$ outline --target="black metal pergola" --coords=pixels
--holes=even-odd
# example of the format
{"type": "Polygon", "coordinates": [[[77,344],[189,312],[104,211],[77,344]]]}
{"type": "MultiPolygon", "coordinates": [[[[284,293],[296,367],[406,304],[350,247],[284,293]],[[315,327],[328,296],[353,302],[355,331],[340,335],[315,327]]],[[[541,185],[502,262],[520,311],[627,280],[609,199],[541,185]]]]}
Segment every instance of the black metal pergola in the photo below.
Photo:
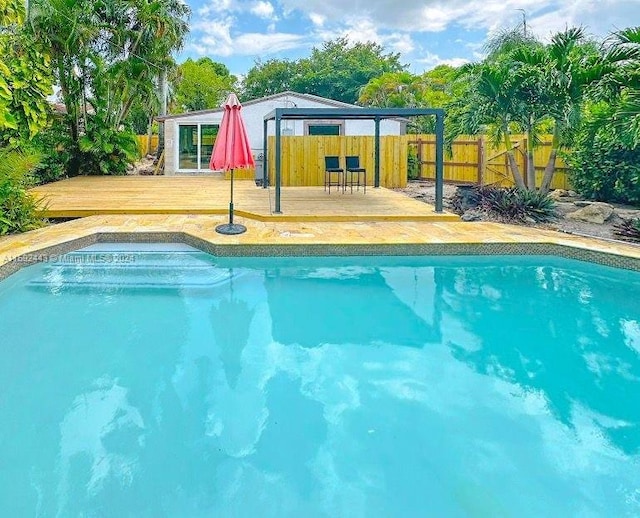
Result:
{"type": "Polygon", "coordinates": [[[275,120],[275,213],[281,213],[281,120],[320,120],[324,119],[341,120],[352,120],[356,119],[373,120],[375,124],[374,153],[374,187],[380,187],[380,122],[385,119],[414,117],[419,116],[434,116],[436,120],[436,148],[435,152],[436,170],[436,197],[435,212],[443,212],[443,163],[444,141],[444,109],[403,108],[277,108],[264,116],[263,126],[264,172],[264,186],[268,186],[268,125],[271,120],[275,120]]]}

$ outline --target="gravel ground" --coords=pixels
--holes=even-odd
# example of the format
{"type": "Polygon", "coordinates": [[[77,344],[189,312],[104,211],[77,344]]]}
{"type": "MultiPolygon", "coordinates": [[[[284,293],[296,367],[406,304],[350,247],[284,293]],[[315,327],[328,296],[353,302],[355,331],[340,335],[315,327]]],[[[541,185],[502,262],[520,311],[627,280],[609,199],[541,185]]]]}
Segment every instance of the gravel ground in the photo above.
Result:
{"type": "MultiPolygon", "coordinates": [[[[603,224],[597,224],[578,221],[566,218],[565,215],[578,209],[573,201],[557,202],[558,220],[552,223],[537,226],[544,228],[563,232],[616,240],[621,239],[613,233],[613,225],[623,218],[640,218],[640,208],[614,204],[615,211],[613,216],[603,224]]],[[[418,180],[410,181],[406,188],[396,190],[409,196],[431,204],[435,204],[435,182],[418,180]]],[[[458,188],[453,184],[444,184],[444,204],[446,211],[450,206],[450,201],[458,188]]]]}

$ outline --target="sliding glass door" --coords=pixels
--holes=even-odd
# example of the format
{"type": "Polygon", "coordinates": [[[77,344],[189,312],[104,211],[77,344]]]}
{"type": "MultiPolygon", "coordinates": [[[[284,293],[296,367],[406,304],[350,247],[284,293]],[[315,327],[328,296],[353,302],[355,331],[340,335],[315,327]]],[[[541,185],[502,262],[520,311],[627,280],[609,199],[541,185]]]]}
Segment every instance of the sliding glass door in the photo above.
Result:
{"type": "Polygon", "coordinates": [[[214,143],[220,126],[216,124],[194,124],[192,125],[179,125],[178,132],[178,169],[192,171],[208,170],[214,143]]]}

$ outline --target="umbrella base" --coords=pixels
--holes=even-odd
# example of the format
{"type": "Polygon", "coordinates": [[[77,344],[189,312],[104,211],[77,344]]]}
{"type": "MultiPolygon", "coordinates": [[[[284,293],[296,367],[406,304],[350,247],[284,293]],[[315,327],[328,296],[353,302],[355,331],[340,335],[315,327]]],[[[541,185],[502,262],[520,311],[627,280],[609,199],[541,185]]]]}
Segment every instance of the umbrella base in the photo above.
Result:
{"type": "Polygon", "coordinates": [[[216,232],[226,235],[235,235],[244,233],[247,229],[245,226],[240,224],[227,223],[219,225],[215,228],[216,232]]]}

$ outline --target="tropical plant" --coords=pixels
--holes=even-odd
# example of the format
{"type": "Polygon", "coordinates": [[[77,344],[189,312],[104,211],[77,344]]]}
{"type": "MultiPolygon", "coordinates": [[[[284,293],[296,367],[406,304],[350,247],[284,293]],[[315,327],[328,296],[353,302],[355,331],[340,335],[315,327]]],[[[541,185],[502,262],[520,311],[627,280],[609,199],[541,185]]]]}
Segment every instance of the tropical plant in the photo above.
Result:
{"type": "Polygon", "coordinates": [[[520,77],[513,72],[511,63],[504,61],[488,62],[464,66],[460,70],[461,79],[469,84],[467,95],[449,105],[447,123],[447,140],[451,141],[460,134],[477,134],[487,132],[495,143],[502,142],[505,147],[508,161],[514,182],[519,189],[527,188],[517,162],[511,140],[513,130],[525,108],[518,95],[520,84],[520,77]]]}
{"type": "MultiPolygon", "coordinates": [[[[156,95],[159,75],[174,66],[171,53],[181,47],[188,29],[186,21],[190,9],[179,0],[108,0],[104,2],[95,2],[88,0],[32,0],[29,24],[33,34],[48,46],[53,60],[55,73],[66,110],[65,120],[70,137],[68,175],[82,173],[81,166],[87,163],[94,164],[93,171],[110,171],[114,153],[110,151],[112,145],[117,146],[129,142],[128,135],[115,136],[118,132],[122,132],[130,112],[136,102],[151,105],[156,95]],[[83,141],[87,139],[100,143],[89,147],[83,141]],[[88,153],[92,160],[86,161],[83,153],[88,153]],[[102,149],[102,157],[97,157],[98,149],[102,149]]],[[[121,164],[116,160],[113,164],[113,173],[121,173],[121,164]]],[[[123,149],[119,156],[128,157],[128,151],[123,149]]]]}
{"type": "Polygon", "coordinates": [[[87,133],[80,138],[79,145],[81,164],[81,168],[86,175],[126,175],[128,165],[138,158],[138,147],[136,137],[132,132],[114,129],[100,119],[98,114],[87,119],[87,133]]]}
{"type": "Polygon", "coordinates": [[[36,40],[23,26],[24,14],[24,2],[17,0],[9,0],[0,3],[0,146],[10,145],[16,147],[22,142],[30,139],[48,123],[49,109],[46,97],[52,93],[53,79],[51,75],[49,55],[46,47],[36,40]]]}
{"type": "Polygon", "coordinates": [[[571,168],[572,185],[583,195],[600,200],[636,204],[640,203],[640,118],[640,26],[617,32],[605,41],[603,60],[606,72],[591,91],[592,102],[587,105],[585,111],[585,122],[566,159],[571,168]]]}
{"type": "Polygon", "coordinates": [[[366,85],[361,88],[358,100],[358,103],[365,106],[386,107],[410,107],[419,105],[422,88],[420,77],[412,74],[406,71],[400,72],[388,72],[381,75],[370,80],[366,85]]]}
{"type": "Polygon", "coordinates": [[[0,235],[31,230],[40,227],[43,222],[39,215],[38,203],[28,194],[27,190],[31,183],[29,173],[37,164],[39,157],[36,153],[30,153],[14,150],[5,149],[0,151],[0,235]]]}
{"type": "Polygon", "coordinates": [[[40,159],[30,173],[34,184],[43,184],[59,180],[66,176],[66,168],[71,156],[70,148],[71,144],[66,126],[60,117],[54,117],[51,125],[38,133],[31,141],[31,147],[40,154],[40,159]]]}
{"type": "Polygon", "coordinates": [[[611,69],[600,57],[594,44],[586,40],[583,29],[570,28],[553,36],[549,44],[543,44],[516,29],[502,34],[488,44],[489,57],[482,63],[463,68],[463,78],[472,80],[467,95],[461,100],[451,106],[450,134],[475,133],[484,129],[506,147],[510,169],[517,187],[535,189],[536,180],[533,159],[534,148],[539,144],[541,132],[551,127],[553,134],[550,155],[540,187],[542,193],[548,192],[554,174],[558,152],[573,141],[589,91],[611,69]],[[527,148],[524,152],[528,164],[526,184],[519,170],[509,135],[514,131],[523,131],[527,136],[527,148]]]}
{"type": "Polygon", "coordinates": [[[600,92],[603,99],[610,103],[612,109],[608,115],[609,119],[603,117],[598,121],[603,125],[612,124],[625,146],[629,148],[637,148],[640,144],[640,25],[614,33],[608,42],[605,59],[616,67],[609,77],[611,79],[605,83],[604,92],[600,92]]]}
{"type": "Polygon", "coordinates": [[[553,120],[553,132],[550,155],[545,168],[540,190],[548,193],[555,171],[556,162],[559,151],[573,143],[581,123],[583,111],[590,91],[611,69],[606,60],[602,60],[594,44],[587,40],[583,28],[570,28],[554,35],[545,50],[545,57],[537,63],[543,68],[549,94],[546,99],[549,117],[553,120]]]}
{"type": "Polygon", "coordinates": [[[408,179],[413,180],[420,178],[420,162],[416,151],[414,147],[410,147],[408,151],[407,161],[408,179]]]}

